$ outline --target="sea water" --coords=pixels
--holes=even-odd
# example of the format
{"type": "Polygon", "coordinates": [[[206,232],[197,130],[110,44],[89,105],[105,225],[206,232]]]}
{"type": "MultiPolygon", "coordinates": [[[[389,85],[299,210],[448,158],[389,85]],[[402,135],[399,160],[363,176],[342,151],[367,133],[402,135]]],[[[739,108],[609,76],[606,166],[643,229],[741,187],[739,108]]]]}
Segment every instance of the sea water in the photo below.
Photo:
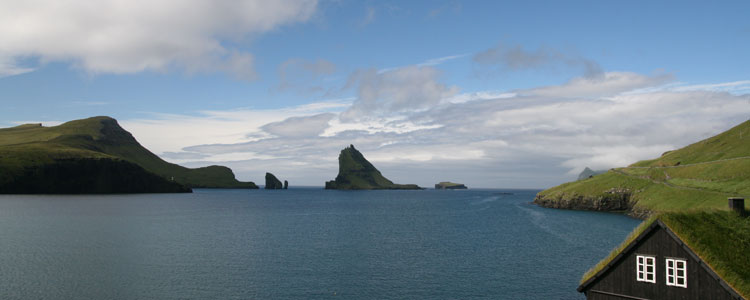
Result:
{"type": "Polygon", "coordinates": [[[0,299],[583,299],[576,289],[583,273],[608,254],[641,221],[615,214],[547,209],[530,204],[537,190],[379,191],[336,191],[317,188],[297,188],[286,190],[197,190],[192,194],[87,195],[60,196],[0,195],[0,299]]]}

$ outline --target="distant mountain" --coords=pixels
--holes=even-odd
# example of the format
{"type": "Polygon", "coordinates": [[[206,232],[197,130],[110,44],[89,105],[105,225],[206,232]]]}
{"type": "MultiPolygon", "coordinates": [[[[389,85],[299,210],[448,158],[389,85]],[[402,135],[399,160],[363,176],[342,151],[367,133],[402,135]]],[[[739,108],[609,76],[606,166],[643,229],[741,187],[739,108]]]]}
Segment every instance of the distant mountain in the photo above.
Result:
{"type": "Polygon", "coordinates": [[[140,145],[131,134],[120,127],[116,120],[108,117],[95,117],[86,119],[71,121],[55,127],[44,127],[39,124],[28,124],[0,130],[0,193],[116,193],[139,192],[189,192],[191,187],[224,188],[258,188],[253,182],[238,182],[229,168],[218,166],[191,169],[166,162],[140,145]]]}
{"type": "Polygon", "coordinates": [[[637,162],[627,167],[613,169],[590,179],[566,183],[540,192],[534,201],[538,205],[557,208],[612,211],[625,211],[636,217],[645,217],[655,212],[666,212],[706,208],[727,209],[727,198],[735,196],[750,197],[750,121],[746,121],[725,132],[675,151],[666,152],[659,158],[637,162]]]}
{"type": "Polygon", "coordinates": [[[353,145],[342,150],[339,156],[339,173],[335,180],[326,182],[325,187],[327,189],[360,190],[383,189],[422,189],[414,184],[395,184],[383,176],[359,151],[355,149],[353,145]]]}
{"type": "Polygon", "coordinates": [[[606,170],[599,170],[595,171],[591,169],[588,167],[586,167],[579,175],[577,180],[580,180],[587,179],[596,175],[601,174],[606,172],[606,170]]]}

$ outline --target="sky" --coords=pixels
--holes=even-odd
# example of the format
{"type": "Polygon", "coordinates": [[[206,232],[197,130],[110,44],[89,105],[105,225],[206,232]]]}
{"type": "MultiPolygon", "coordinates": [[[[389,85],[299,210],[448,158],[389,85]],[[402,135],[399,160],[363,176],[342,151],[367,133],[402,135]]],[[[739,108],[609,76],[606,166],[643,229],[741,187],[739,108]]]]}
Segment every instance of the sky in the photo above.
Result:
{"type": "Polygon", "coordinates": [[[146,148],[168,161],[190,167],[220,164],[232,168],[238,179],[262,184],[265,171],[298,186],[321,186],[336,176],[338,151],[353,143],[386,177],[398,183],[415,183],[428,188],[441,180],[488,188],[546,188],[574,179],[586,166],[596,170],[625,166],[718,134],[750,118],[750,1],[410,1],[238,0],[234,1],[0,0],[0,128],[38,122],[50,127],[71,120],[101,115],[112,116],[146,148]]]}

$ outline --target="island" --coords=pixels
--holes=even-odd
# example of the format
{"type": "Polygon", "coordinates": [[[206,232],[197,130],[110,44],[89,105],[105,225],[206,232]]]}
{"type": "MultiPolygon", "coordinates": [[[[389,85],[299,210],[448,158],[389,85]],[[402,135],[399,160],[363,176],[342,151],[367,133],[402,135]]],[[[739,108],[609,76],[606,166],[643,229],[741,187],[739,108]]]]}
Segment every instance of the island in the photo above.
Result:
{"type": "Polygon", "coordinates": [[[338,158],[339,164],[339,172],[335,180],[329,181],[325,183],[325,189],[350,190],[418,190],[423,189],[415,184],[396,184],[386,178],[352,145],[342,150],[338,158]]]}
{"type": "Polygon", "coordinates": [[[241,182],[236,179],[231,169],[223,166],[211,166],[193,169],[166,162],[139,144],[132,134],[122,128],[114,118],[102,116],[66,122],[57,126],[45,127],[40,124],[27,124],[0,130],[0,193],[35,194],[113,193],[132,193],[191,192],[191,188],[259,188],[252,182],[241,182]]]}
{"type": "Polygon", "coordinates": [[[467,188],[464,184],[448,182],[441,182],[437,184],[435,184],[435,189],[449,190],[456,189],[467,189],[467,188]]]}

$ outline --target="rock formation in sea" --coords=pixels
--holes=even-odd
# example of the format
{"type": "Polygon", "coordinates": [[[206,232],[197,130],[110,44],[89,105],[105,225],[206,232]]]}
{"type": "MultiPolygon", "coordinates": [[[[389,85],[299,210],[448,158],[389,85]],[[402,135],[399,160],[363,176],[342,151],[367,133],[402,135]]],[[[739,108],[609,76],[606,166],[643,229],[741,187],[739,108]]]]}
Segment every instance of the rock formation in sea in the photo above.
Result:
{"type": "Polygon", "coordinates": [[[289,181],[285,180],[284,181],[283,189],[288,189],[288,182],[289,181]]]}
{"type": "Polygon", "coordinates": [[[435,189],[467,189],[467,188],[464,184],[448,182],[441,182],[437,184],[435,184],[435,189]]]}
{"type": "Polygon", "coordinates": [[[267,172],[265,175],[265,189],[281,189],[284,187],[283,186],[280,180],[272,174],[267,172]]]}
{"type": "Polygon", "coordinates": [[[423,189],[414,184],[395,184],[386,178],[352,145],[340,151],[339,159],[339,172],[335,180],[329,181],[325,183],[325,189],[356,190],[389,189],[423,189]]]}

